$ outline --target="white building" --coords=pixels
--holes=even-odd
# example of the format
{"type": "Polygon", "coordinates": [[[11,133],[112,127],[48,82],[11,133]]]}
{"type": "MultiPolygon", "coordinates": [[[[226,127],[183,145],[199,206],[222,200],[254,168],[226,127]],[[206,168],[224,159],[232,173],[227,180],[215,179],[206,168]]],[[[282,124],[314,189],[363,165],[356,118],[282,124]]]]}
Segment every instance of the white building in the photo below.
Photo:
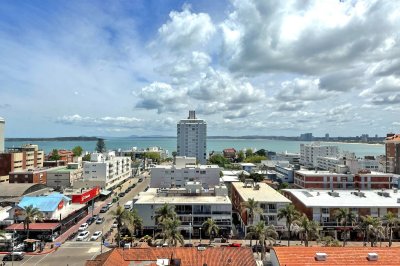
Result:
{"type": "Polygon", "coordinates": [[[202,164],[206,164],[206,158],[207,148],[206,144],[207,132],[207,125],[205,121],[200,119],[197,119],[195,115],[195,111],[189,111],[189,115],[188,119],[181,119],[177,125],[177,154],[180,156],[186,156],[195,157],[202,164]]]}
{"type": "Polygon", "coordinates": [[[4,141],[4,135],[5,121],[1,116],[0,119],[0,152],[4,152],[4,146],[5,148],[4,141]]]}
{"type": "MultiPolygon", "coordinates": [[[[200,229],[202,225],[208,218],[212,218],[218,225],[220,229],[219,233],[223,235],[230,234],[231,230],[232,205],[228,195],[227,188],[223,185],[219,185],[209,189],[203,189],[201,182],[186,182],[183,188],[170,188],[166,189],[152,188],[145,192],[140,193],[134,200],[134,206],[137,210],[143,220],[144,230],[154,230],[159,229],[156,214],[156,210],[167,204],[174,206],[177,214],[181,222],[181,229],[188,232],[191,231],[194,236],[200,236],[200,229]]],[[[204,229],[201,234],[205,239],[204,229]]]]}
{"type": "Polygon", "coordinates": [[[282,153],[278,153],[274,155],[271,155],[270,158],[271,160],[280,161],[289,161],[290,164],[299,164],[300,158],[300,154],[296,153],[290,153],[286,151],[287,152],[282,153]]]}
{"type": "Polygon", "coordinates": [[[339,152],[339,150],[338,146],[328,145],[321,145],[318,143],[313,143],[309,144],[300,144],[300,164],[307,166],[317,167],[318,165],[318,160],[317,162],[318,157],[337,157],[339,152]]]}
{"type": "MultiPolygon", "coordinates": [[[[128,157],[116,157],[114,152],[109,152],[105,154],[99,153],[95,153],[91,154],[91,162],[85,162],[83,168],[83,185],[87,184],[87,186],[98,186],[105,189],[112,189],[116,187],[121,183],[130,178],[132,174],[131,165],[131,159],[128,157]]],[[[78,183],[76,187],[79,187],[78,183]]]]}
{"type": "Polygon", "coordinates": [[[198,181],[202,183],[204,187],[212,187],[219,184],[220,174],[220,167],[217,165],[194,165],[186,164],[186,168],[180,163],[178,168],[178,165],[158,165],[152,168],[151,169],[151,181],[150,186],[153,188],[159,188],[184,187],[185,183],[189,181],[198,181]]]}
{"type": "Polygon", "coordinates": [[[236,182],[232,183],[232,203],[233,207],[238,214],[239,221],[240,221],[242,230],[246,233],[247,227],[257,223],[261,220],[261,216],[266,223],[269,224],[274,225],[277,231],[285,231],[286,224],[286,220],[278,220],[277,216],[278,210],[291,203],[291,201],[265,183],[260,183],[254,184],[254,182],[246,180],[245,184],[241,182],[236,182]],[[253,199],[261,204],[259,206],[262,210],[262,214],[255,214],[253,218],[251,218],[247,210],[243,209],[242,204],[250,199],[253,199]]]}

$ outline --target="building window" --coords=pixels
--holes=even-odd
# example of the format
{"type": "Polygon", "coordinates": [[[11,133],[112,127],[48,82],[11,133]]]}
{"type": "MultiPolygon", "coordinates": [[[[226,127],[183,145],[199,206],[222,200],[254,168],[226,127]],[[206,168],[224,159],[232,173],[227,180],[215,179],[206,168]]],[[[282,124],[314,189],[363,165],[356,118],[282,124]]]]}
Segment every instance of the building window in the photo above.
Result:
{"type": "Polygon", "coordinates": [[[329,214],[329,209],[327,208],[322,208],[321,211],[322,214],[329,214]]]}

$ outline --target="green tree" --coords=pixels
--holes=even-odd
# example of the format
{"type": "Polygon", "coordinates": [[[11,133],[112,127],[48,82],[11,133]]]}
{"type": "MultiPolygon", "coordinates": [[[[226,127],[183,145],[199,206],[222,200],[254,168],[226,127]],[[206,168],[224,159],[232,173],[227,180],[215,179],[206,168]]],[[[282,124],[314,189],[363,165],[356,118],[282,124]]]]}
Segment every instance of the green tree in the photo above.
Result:
{"type": "Polygon", "coordinates": [[[262,213],[262,209],[259,206],[259,202],[254,200],[254,198],[249,198],[249,199],[241,204],[242,208],[246,210],[248,213],[249,222],[248,224],[252,225],[254,221],[254,217],[256,214],[260,214],[262,213]]]}
{"type": "Polygon", "coordinates": [[[155,216],[158,223],[162,223],[165,220],[169,218],[170,219],[176,219],[177,215],[175,211],[175,207],[166,203],[161,207],[159,208],[155,211],[155,216]]]}
{"type": "Polygon", "coordinates": [[[259,221],[256,225],[250,226],[247,235],[245,236],[251,239],[256,238],[258,243],[261,245],[261,259],[263,260],[265,256],[265,253],[266,241],[269,241],[269,245],[271,246],[272,242],[275,242],[278,236],[278,234],[276,231],[275,226],[271,225],[266,226],[264,222],[265,221],[259,221]]]}
{"type": "Polygon", "coordinates": [[[279,190],[286,189],[290,186],[289,185],[287,182],[283,182],[279,184],[278,189],[279,190]]]}
{"type": "Polygon", "coordinates": [[[356,217],[353,212],[349,211],[349,209],[344,208],[340,208],[334,212],[334,216],[337,221],[342,225],[344,229],[343,236],[343,247],[346,246],[347,235],[348,227],[346,226],[350,225],[352,226],[356,221],[356,217]]]}
{"type": "Polygon", "coordinates": [[[118,247],[120,247],[121,235],[121,229],[123,225],[124,221],[128,220],[129,218],[129,212],[122,206],[117,206],[117,207],[114,211],[113,209],[110,213],[112,217],[113,216],[117,222],[117,239],[118,247]]]}
{"type": "Polygon", "coordinates": [[[266,160],[268,158],[264,156],[254,155],[252,156],[246,157],[245,162],[250,163],[261,163],[262,160],[266,160]]]}
{"type": "Polygon", "coordinates": [[[131,244],[133,240],[133,236],[135,235],[136,230],[142,228],[143,221],[139,215],[136,209],[131,210],[133,211],[128,211],[127,215],[125,216],[123,220],[125,223],[125,225],[128,229],[131,235],[131,244]]]}
{"type": "Polygon", "coordinates": [[[254,153],[259,156],[267,157],[267,151],[264,149],[259,149],[261,150],[258,150],[254,153]]]}
{"type": "Polygon", "coordinates": [[[382,223],[379,218],[370,216],[371,215],[366,215],[368,216],[363,216],[361,217],[361,221],[358,226],[359,229],[363,231],[364,237],[364,245],[369,242],[371,243],[371,247],[373,247],[378,239],[380,239],[384,238],[384,228],[382,225],[382,223]]]}
{"type": "Polygon", "coordinates": [[[238,153],[237,160],[239,162],[243,162],[245,159],[245,155],[243,151],[241,149],[238,153]]]}
{"type": "Polygon", "coordinates": [[[75,157],[78,157],[82,155],[83,149],[81,146],[75,146],[72,150],[73,153],[75,157]]]}
{"type": "Polygon", "coordinates": [[[304,213],[303,215],[293,222],[297,226],[295,230],[302,235],[303,238],[305,243],[305,246],[308,247],[309,243],[309,241],[313,239],[314,238],[319,239],[319,232],[321,229],[318,222],[313,220],[309,220],[307,216],[304,213]]]}
{"type": "Polygon", "coordinates": [[[256,173],[251,173],[249,177],[250,178],[252,179],[256,182],[260,182],[264,180],[265,178],[262,174],[256,173]]]}
{"type": "Polygon", "coordinates": [[[245,152],[246,158],[253,156],[253,152],[251,148],[247,148],[249,149],[246,149],[246,154],[245,152]]]}
{"type": "Polygon", "coordinates": [[[278,209],[278,214],[277,216],[279,220],[285,219],[288,232],[288,246],[290,246],[291,232],[291,226],[292,226],[294,221],[300,216],[300,213],[296,210],[294,205],[293,204],[289,204],[285,206],[285,208],[278,209]]]}
{"type": "Polygon", "coordinates": [[[59,154],[57,149],[53,149],[49,157],[49,160],[54,161],[60,160],[61,156],[59,154]]]}
{"type": "Polygon", "coordinates": [[[331,236],[326,236],[321,239],[322,245],[322,246],[327,247],[338,247],[340,246],[340,242],[336,239],[335,239],[331,236]]]}
{"type": "Polygon", "coordinates": [[[90,161],[91,154],[90,156],[89,152],[88,154],[85,154],[82,158],[83,161],[90,161]]]}
{"type": "Polygon", "coordinates": [[[145,152],[144,156],[149,159],[150,159],[154,162],[160,162],[161,159],[160,154],[161,153],[153,152],[145,152]]]}
{"type": "Polygon", "coordinates": [[[105,139],[98,139],[96,145],[96,149],[95,149],[98,153],[102,153],[106,151],[106,146],[104,140],[105,139]]]}
{"type": "Polygon", "coordinates": [[[213,234],[217,235],[220,229],[216,222],[212,218],[208,218],[202,225],[204,228],[206,232],[209,236],[210,243],[211,245],[212,236],[213,234]]]}
{"type": "Polygon", "coordinates": [[[388,233],[389,247],[393,246],[392,245],[393,233],[393,228],[398,226],[399,222],[400,222],[397,216],[398,215],[396,215],[389,211],[388,213],[384,215],[383,220],[383,221],[386,226],[388,233]]]}
{"type": "Polygon", "coordinates": [[[179,244],[184,245],[184,239],[180,232],[179,228],[181,224],[181,222],[176,218],[170,219],[172,218],[165,218],[161,223],[161,227],[162,231],[158,234],[162,237],[164,243],[167,242],[168,246],[172,246],[175,247],[179,244]]]}
{"type": "Polygon", "coordinates": [[[27,239],[29,238],[30,228],[30,223],[35,222],[33,221],[39,220],[39,221],[43,220],[43,214],[38,208],[33,206],[34,205],[30,205],[26,207],[25,207],[23,212],[25,217],[23,223],[24,223],[24,227],[26,231],[27,239]]]}
{"type": "Polygon", "coordinates": [[[224,157],[222,156],[224,155],[218,154],[216,154],[212,155],[209,159],[209,163],[212,164],[216,164],[221,167],[224,167],[226,163],[227,165],[229,162],[229,160],[224,157]]]}

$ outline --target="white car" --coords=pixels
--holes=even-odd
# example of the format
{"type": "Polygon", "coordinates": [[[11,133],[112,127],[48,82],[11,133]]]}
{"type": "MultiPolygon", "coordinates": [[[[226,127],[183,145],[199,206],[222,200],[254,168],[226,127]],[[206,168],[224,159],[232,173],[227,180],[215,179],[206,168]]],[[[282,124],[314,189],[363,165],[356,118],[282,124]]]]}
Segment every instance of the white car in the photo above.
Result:
{"type": "Polygon", "coordinates": [[[117,228],[118,226],[118,222],[116,221],[115,220],[111,227],[112,228],[117,228]]]}
{"type": "Polygon", "coordinates": [[[98,231],[94,232],[90,239],[91,241],[95,241],[96,240],[100,237],[102,236],[102,232],[101,231],[98,231]]]}
{"type": "Polygon", "coordinates": [[[107,202],[107,205],[110,209],[113,205],[113,202],[109,202],[108,204],[107,202]]]}
{"type": "Polygon", "coordinates": [[[89,226],[88,223],[85,223],[81,224],[78,230],[79,231],[85,231],[88,227],[89,226]]]}
{"type": "Polygon", "coordinates": [[[82,241],[86,239],[89,235],[90,234],[89,231],[84,231],[80,233],[79,234],[76,239],[76,241],[82,241]]]}

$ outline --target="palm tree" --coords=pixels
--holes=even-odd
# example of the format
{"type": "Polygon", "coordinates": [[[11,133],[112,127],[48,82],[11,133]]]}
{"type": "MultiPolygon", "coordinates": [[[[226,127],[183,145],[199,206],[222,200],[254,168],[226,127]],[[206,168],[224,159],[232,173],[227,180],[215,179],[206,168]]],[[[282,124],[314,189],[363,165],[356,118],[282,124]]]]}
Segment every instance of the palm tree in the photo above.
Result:
{"type": "Polygon", "coordinates": [[[388,231],[389,248],[390,247],[392,246],[393,232],[393,227],[395,227],[399,224],[399,220],[396,215],[389,211],[385,216],[384,214],[383,221],[385,225],[386,223],[386,227],[388,231]]]}
{"type": "Polygon", "coordinates": [[[276,241],[278,234],[276,231],[274,226],[270,225],[266,226],[264,221],[259,221],[256,225],[249,227],[249,231],[248,236],[256,238],[258,242],[261,246],[261,259],[263,260],[265,255],[265,251],[266,241],[269,241],[270,246],[272,244],[271,243],[276,241]]]}
{"type": "Polygon", "coordinates": [[[219,227],[216,222],[212,218],[208,218],[202,225],[205,229],[210,238],[210,243],[211,245],[211,241],[213,233],[216,235],[217,235],[219,231],[219,227]]]}
{"type": "Polygon", "coordinates": [[[320,227],[318,222],[313,220],[309,220],[307,216],[304,213],[303,215],[293,222],[297,227],[295,230],[302,235],[303,239],[304,237],[305,246],[308,247],[308,241],[314,238],[319,238],[319,232],[321,228],[320,227]]]}
{"type": "Polygon", "coordinates": [[[347,225],[350,224],[351,224],[352,227],[353,225],[356,221],[356,217],[353,212],[349,211],[349,209],[344,208],[340,208],[334,212],[334,216],[338,222],[339,223],[342,225],[343,225],[344,230],[343,239],[343,247],[345,247],[347,238],[347,225]]]}
{"type": "MultiPolygon", "coordinates": [[[[248,212],[248,216],[249,220],[247,224],[251,226],[252,226],[254,222],[254,218],[255,214],[260,214],[262,213],[262,209],[259,206],[259,202],[254,200],[254,198],[249,198],[248,201],[242,202],[242,205],[241,203],[242,208],[248,212]]],[[[252,245],[252,238],[250,238],[250,245],[252,245]]]]}
{"type": "Polygon", "coordinates": [[[123,223],[127,218],[128,220],[129,212],[122,206],[117,206],[117,208],[109,213],[113,216],[114,216],[117,222],[117,237],[118,247],[120,247],[121,234],[120,236],[120,234],[123,223]]]}
{"type": "Polygon", "coordinates": [[[179,242],[183,247],[184,243],[184,239],[180,232],[179,231],[179,227],[181,224],[180,220],[177,219],[165,218],[161,224],[162,231],[157,235],[160,235],[163,239],[163,243],[167,242],[168,246],[172,246],[176,247],[179,242]]]}
{"type": "Polygon", "coordinates": [[[363,231],[364,235],[364,245],[369,242],[371,242],[371,246],[372,248],[377,240],[377,239],[381,239],[384,238],[384,229],[382,225],[382,223],[379,218],[370,216],[371,215],[366,215],[368,216],[363,216],[362,215],[360,224],[358,226],[359,229],[363,231]]]}
{"type": "Polygon", "coordinates": [[[26,206],[24,210],[24,215],[25,217],[23,223],[24,223],[24,227],[27,233],[27,239],[29,239],[29,235],[30,229],[29,227],[30,223],[31,223],[37,220],[43,220],[43,214],[39,209],[39,208],[32,206],[34,205],[28,205],[30,206],[26,206]]]}
{"type": "Polygon", "coordinates": [[[290,246],[291,231],[291,227],[294,221],[299,217],[300,213],[296,210],[294,205],[293,204],[289,204],[285,206],[285,208],[278,209],[278,214],[277,216],[279,220],[284,219],[286,220],[286,224],[288,231],[288,246],[290,246]]]}
{"type": "Polygon", "coordinates": [[[136,209],[133,209],[133,210],[127,213],[126,217],[124,217],[125,226],[127,227],[131,235],[131,244],[133,240],[133,236],[135,233],[136,229],[141,228],[143,223],[143,222],[139,215],[138,214],[136,209]]]}
{"type": "Polygon", "coordinates": [[[161,224],[166,218],[175,219],[177,215],[175,211],[175,207],[172,205],[167,204],[169,203],[164,203],[164,205],[156,210],[155,212],[156,216],[156,220],[161,224]]]}

